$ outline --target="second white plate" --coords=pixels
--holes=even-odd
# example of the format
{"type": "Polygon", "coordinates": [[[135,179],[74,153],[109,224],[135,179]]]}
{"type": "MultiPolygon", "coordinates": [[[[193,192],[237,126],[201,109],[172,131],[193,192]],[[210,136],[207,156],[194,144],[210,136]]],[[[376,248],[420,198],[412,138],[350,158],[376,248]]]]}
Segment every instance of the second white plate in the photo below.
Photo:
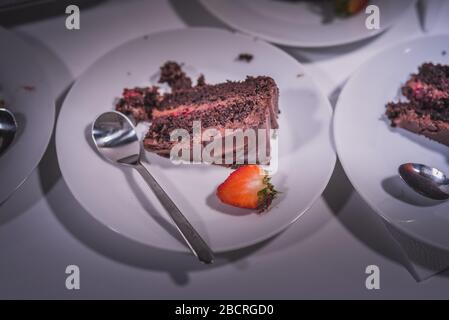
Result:
{"type": "Polygon", "coordinates": [[[423,241],[445,249],[449,249],[449,202],[443,203],[425,199],[410,189],[398,176],[398,166],[408,162],[423,163],[438,168],[449,173],[448,147],[401,129],[392,129],[384,116],[386,103],[400,97],[398,93],[401,87],[412,73],[416,73],[420,65],[425,62],[449,64],[449,36],[443,35],[419,39],[399,45],[384,51],[368,61],[349,80],[342,92],[335,111],[334,132],[339,157],[346,173],[357,190],[371,206],[376,211],[388,221],[408,234],[423,241]]]}

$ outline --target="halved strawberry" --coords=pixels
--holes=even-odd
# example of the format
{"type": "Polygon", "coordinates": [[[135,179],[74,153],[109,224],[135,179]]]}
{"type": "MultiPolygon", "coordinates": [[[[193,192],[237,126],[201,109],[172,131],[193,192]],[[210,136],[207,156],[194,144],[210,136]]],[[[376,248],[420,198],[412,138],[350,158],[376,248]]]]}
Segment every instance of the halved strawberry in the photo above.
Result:
{"type": "Polygon", "coordinates": [[[254,165],[246,165],[240,167],[231,174],[217,189],[217,197],[224,203],[238,207],[252,209],[256,209],[261,212],[267,210],[278,192],[274,188],[274,187],[270,182],[270,178],[264,170],[260,166],[254,165]]]}

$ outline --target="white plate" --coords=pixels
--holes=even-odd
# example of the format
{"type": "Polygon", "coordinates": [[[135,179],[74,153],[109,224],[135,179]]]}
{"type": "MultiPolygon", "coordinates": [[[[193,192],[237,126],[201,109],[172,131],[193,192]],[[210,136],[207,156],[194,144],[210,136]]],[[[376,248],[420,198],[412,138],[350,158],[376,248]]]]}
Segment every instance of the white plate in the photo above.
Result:
{"type": "Polygon", "coordinates": [[[342,92],[336,109],[334,123],[334,135],[339,156],[346,173],[357,190],[372,207],[376,211],[388,221],[410,235],[428,243],[445,249],[449,249],[449,202],[441,203],[426,199],[416,194],[400,180],[397,174],[398,166],[403,163],[410,162],[422,163],[439,168],[445,172],[449,172],[449,148],[423,137],[408,132],[402,129],[392,129],[384,117],[385,104],[400,97],[399,90],[411,73],[417,72],[418,66],[425,62],[429,62],[449,64],[449,55],[442,52],[449,52],[449,36],[444,35],[418,39],[386,50],[364,64],[350,79],[342,92]]]}
{"type": "Polygon", "coordinates": [[[320,47],[346,44],[371,37],[382,32],[394,24],[409,7],[414,4],[416,0],[371,0],[370,4],[376,5],[380,8],[381,18],[380,29],[370,30],[366,28],[365,23],[367,16],[363,11],[354,16],[345,18],[332,18],[329,22],[317,9],[319,8],[316,1],[311,2],[279,0],[201,0],[202,4],[213,14],[232,27],[236,29],[277,44],[304,47],[320,47]]]}
{"type": "Polygon", "coordinates": [[[6,107],[15,114],[18,124],[18,131],[12,145],[0,157],[0,204],[7,200],[12,194],[26,179],[37,165],[44,154],[52,133],[55,115],[55,107],[51,87],[33,54],[33,49],[12,33],[0,28],[0,99],[5,100],[6,107]]]}
{"type": "Polygon", "coordinates": [[[168,160],[151,153],[146,153],[151,171],[182,211],[205,238],[215,252],[231,250],[250,245],[268,238],[281,231],[305,212],[321,194],[329,180],[336,158],[331,142],[330,126],[332,110],[327,99],[304,72],[303,67],[294,59],[275,47],[248,37],[217,29],[194,28],[164,32],[133,40],[112,51],[91,66],[85,74],[80,77],[66,98],[58,121],[56,138],[57,152],[62,173],[69,187],[77,199],[94,217],[120,234],[151,246],[178,251],[186,251],[185,245],[174,237],[172,223],[156,198],[135,171],[128,168],[119,168],[103,160],[92,148],[89,130],[94,119],[101,113],[113,109],[115,98],[120,96],[123,88],[138,85],[149,85],[162,64],[168,60],[185,63],[187,69],[194,73],[203,73],[209,83],[244,79],[248,75],[267,75],[273,77],[280,87],[280,101],[279,162],[280,168],[273,178],[275,186],[283,193],[269,213],[262,216],[247,210],[235,208],[221,204],[215,196],[216,187],[225,180],[232,171],[223,167],[203,165],[188,165],[176,166],[168,160]],[[254,53],[254,60],[250,63],[236,61],[236,57],[243,52],[254,53]]]}

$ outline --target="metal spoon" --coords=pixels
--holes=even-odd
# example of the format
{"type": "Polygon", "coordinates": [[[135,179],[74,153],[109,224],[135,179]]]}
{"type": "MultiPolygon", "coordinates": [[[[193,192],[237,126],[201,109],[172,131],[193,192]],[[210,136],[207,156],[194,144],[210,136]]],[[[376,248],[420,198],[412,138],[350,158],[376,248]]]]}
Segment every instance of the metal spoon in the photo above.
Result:
{"type": "Polygon", "coordinates": [[[8,110],[0,107],[0,155],[4,153],[12,143],[16,134],[17,130],[17,123],[15,118],[13,114],[8,110]]]}
{"type": "Polygon", "coordinates": [[[198,258],[202,262],[209,264],[213,262],[214,256],[210,248],[188,221],[150,173],[142,164],[140,158],[141,151],[140,144],[135,128],[131,121],[125,116],[118,112],[111,111],[101,114],[95,121],[92,128],[92,136],[98,150],[105,158],[114,163],[133,167],[138,171],[158,198],[173,220],[190,249],[198,258]]]}
{"type": "Polygon", "coordinates": [[[437,169],[429,167],[425,165],[412,163],[407,163],[399,166],[399,174],[404,181],[415,191],[422,195],[435,200],[445,200],[449,199],[449,180],[443,172],[437,169]]]}

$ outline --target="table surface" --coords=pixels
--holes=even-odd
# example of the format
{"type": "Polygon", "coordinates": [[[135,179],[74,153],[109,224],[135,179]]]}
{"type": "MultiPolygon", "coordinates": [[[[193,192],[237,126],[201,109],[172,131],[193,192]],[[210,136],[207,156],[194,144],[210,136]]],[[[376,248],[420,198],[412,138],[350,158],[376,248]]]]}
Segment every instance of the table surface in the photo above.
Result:
{"type": "MultiPolygon", "coordinates": [[[[417,282],[404,266],[405,258],[383,223],[361,198],[351,185],[339,163],[324,194],[301,219],[275,238],[250,248],[220,256],[216,265],[208,266],[187,263],[176,254],[153,250],[119,236],[94,220],[72,196],[60,173],[52,140],[43,160],[26,183],[0,210],[0,298],[50,298],[77,299],[82,298],[167,299],[278,299],[327,298],[449,298],[449,272],[442,273],[422,282],[417,282]],[[70,290],[65,287],[66,265],[79,265],[81,277],[81,290],[70,290]],[[365,267],[373,264],[380,267],[380,290],[367,290],[365,286],[365,267]]],[[[173,0],[132,0],[124,1],[110,0],[81,9],[81,30],[69,31],[64,27],[65,17],[63,13],[37,21],[29,19],[7,26],[36,47],[37,57],[51,76],[58,107],[71,83],[99,57],[127,40],[156,31],[193,26],[226,27],[205,11],[197,1],[173,0]]],[[[406,13],[391,30],[373,39],[350,45],[324,49],[301,49],[283,48],[303,63],[334,105],[341,87],[353,71],[368,58],[380,50],[399,41],[422,36],[416,8],[406,13]]],[[[440,19],[432,33],[441,33],[449,29],[449,20],[440,19]]],[[[445,1],[443,16],[449,16],[449,1],[445,1]]]]}

